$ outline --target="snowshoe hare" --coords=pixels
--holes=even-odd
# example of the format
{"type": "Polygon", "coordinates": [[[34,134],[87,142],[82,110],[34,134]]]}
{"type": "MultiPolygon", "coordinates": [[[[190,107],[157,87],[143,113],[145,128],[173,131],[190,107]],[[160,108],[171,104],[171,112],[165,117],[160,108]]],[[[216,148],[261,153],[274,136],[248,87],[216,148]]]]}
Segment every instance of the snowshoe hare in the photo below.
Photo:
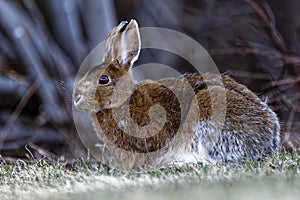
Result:
{"type": "Polygon", "coordinates": [[[99,65],[91,68],[77,84],[73,93],[75,107],[90,113],[92,118],[94,130],[105,145],[115,163],[124,168],[131,168],[168,165],[174,163],[241,163],[249,159],[255,160],[271,155],[278,150],[280,142],[279,132],[280,128],[277,116],[268,106],[246,87],[236,82],[228,76],[209,73],[203,73],[185,74],[175,78],[164,79],[159,81],[146,80],[138,83],[132,77],[132,65],[138,58],[141,46],[140,35],[137,23],[134,19],[129,22],[122,22],[109,33],[106,39],[103,62],[99,65]]]}

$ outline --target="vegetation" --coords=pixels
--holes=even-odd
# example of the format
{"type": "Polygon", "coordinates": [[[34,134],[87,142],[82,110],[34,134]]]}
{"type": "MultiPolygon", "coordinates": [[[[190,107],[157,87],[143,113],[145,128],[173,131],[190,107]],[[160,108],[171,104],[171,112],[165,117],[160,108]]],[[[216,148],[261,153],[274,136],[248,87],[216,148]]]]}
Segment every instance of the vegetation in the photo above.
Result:
{"type": "MultiPolygon", "coordinates": [[[[300,1],[296,0],[246,0],[242,1],[230,0],[151,0],[99,0],[95,1],[75,0],[0,0],[0,163],[0,199],[121,199],[192,199],[298,199],[300,195],[300,180],[299,153],[295,151],[300,148],[300,67],[300,41],[299,37],[300,23],[299,11],[300,1]],[[86,55],[103,40],[110,29],[121,21],[135,18],[141,27],[163,27],[179,31],[193,38],[207,50],[217,65],[221,73],[228,73],[239,82],[245,85],[265,99],[277,114],[281,122],[282,147],[287,150],[293,150],[293,153],[280,153],[271,158],[257,162],[249,162],[239,166],[224,165],[212,166],[176,166],[140,172],[125,172],[94,162],[75,160],[89,155],[76,132],[72,117],[71,96],[76,73],[86,55]]],[[[162,51],[144,49],[137,64],[158,63],[170,66],[183,73],[189,71],[184,60],[162,51]]]]}
{"type": "Polygon", "coordinates": [[[272,157],[258,162],[248,162],[240,166],[225,165],[209,166],[194,165],[178,166],[174,166],[146,171],[122,171],[94,162],[88,162],[81,160],[77,160],[72,163],[42,159],[40,160],[33,160],[27,163],[21,160],[13,163],[2,161],[0,165],[0,194],[1,200],[12,199],[114,199],[162,199],[182,199],[186,198],[233,199],[296,199],[300,194],[300,156],[296,153],[292,154],[280,153],[272,157]]]}
{"type": "MultiPolygon", "coordinates": [[[[253,0],[236,1],[232,0],[166,0],[162,1],[134,0],[116,0],[112,1],[102,0],[93,1],[77,0],[62,0],[58,1],[48,0],[0,0],[0,128],[0,154],[4,159],[19,158],[25,159],[27,151],[25,144],[37,159],[45,156],[57,159],[62,155],[70,159],[86,157],[87,153],[76,132],[73,122],[71,108],[72,102],[71,97],[75,76],[83,60],[92,49],[104,39],[109,30],[123,20],[136,19],[141,27],[161,27],[179,31],[191,37],[204,47],[209,53],[222,73],[228,73],[239,82],[245,85],[265,99],[278,115],[282,126],[282,142],[285,149],[296,150],[300,145],[300,121],[299,108],[300,88],[299,84],[300,42],[298,33],[300,29],[299,5],[300,1],[294,0],[279,1],[253,0]]],[[[182,73],[192,70],[186,61],[178,56],[154,49],[143,49],[137,65],[148,63],[160,63],[171,67],[182,73]]]]}

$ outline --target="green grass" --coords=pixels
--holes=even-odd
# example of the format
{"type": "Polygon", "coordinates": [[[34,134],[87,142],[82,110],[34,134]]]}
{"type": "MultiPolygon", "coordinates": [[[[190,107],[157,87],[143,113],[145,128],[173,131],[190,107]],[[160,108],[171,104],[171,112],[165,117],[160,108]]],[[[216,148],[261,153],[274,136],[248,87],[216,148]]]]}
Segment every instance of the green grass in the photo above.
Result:
{"type": "Polygon", "coordinates": [[[259,162],[248,162],[241,166],[220,165],[214,166],[202,166],[190,165],[178,167],[171,167],[158,169],[149,171],[137,172],[129,171],[125,172],[96,163],[87,163],[83,161],[78,161],[72,164],[57,162],[51,162],[43,160],[34,160],[27,164],[21,160],[15,163],[6,163],[2,161],[0,165],[0,200],[13,199],[114,199],[120,199],[124,200],[135,199],[179,199],[183,200],[190,199],[265,199],[299,199],[300,195],[300,158],[299,153],[290,154],[284,153],[279,154],[259,162]]]}

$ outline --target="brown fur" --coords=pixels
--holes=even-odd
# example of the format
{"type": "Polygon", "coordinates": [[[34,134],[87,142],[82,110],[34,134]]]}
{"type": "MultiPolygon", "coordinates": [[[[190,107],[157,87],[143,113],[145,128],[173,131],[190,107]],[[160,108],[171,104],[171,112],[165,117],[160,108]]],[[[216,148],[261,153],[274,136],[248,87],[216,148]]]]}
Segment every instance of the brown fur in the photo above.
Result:
{"type": "Polygon", "coordinates": [[[237,83],[229,77],[206,73],[202,74],[186,74],[174,79],[167,79],[156,82],[148,80],[136,85],[131,73],[131,66],[138,56],[140,47],[140,42],[137,24],[134,20],[128,24],[122,23],[113,29],[106,39],[106,53],[102,64],[91,69],[78,84],[74,94],[76,107],[91,113],[95,131],[104,142],[118,165],[125,168],[152,166],[172,163],[178,161],[188,162],[186,158],[190,155],[195,157],[195,162],[240,162],[246,159],[256,159],[273,154],[279,147],[279,124],[275,113],[253,93],[244,86],[237,83]],[[110,80],[109,84],[102,85],[98,83],[98,78],[103,75],[108,76],[110,80]]]}

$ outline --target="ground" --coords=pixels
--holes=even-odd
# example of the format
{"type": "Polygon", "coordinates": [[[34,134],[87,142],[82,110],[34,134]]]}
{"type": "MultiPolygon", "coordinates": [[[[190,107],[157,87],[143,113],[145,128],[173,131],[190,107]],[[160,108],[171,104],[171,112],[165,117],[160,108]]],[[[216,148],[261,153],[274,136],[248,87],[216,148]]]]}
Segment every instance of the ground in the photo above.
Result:
{"type": "Polygon", "coordinates": [[[68,199],[120,199],[124,200],[135,199],[206,199],[262,199],[266,200],[271,199],[298,199],[300,195],[300,158],[299,153],[287,154],[289,153],[280,153],[270,158],[257,162],[248,162],[240,166],[224,165],[208,166],[194,165],[190,165],[178,167],[171,167],[139,172],[129,171],[125,172],[97,163],[90,163],[80,160],[70,164],[70,163],[58,161],[36,160],[26,163],[21,160],[15,163],[9,163],[1,160],[0,169],[0,200],[13,199],[59,199],[63,200],[68,199]]]}

